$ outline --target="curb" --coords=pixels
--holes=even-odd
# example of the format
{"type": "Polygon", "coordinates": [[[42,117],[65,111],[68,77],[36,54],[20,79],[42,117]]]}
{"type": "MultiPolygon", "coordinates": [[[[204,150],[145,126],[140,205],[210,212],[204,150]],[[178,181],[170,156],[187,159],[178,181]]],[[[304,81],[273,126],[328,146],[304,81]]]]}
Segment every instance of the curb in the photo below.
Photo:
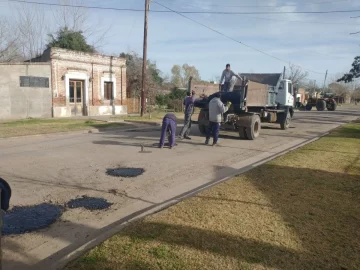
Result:
{"type": "Polygon", "coordinates": [[[154,126],[160,126],[160,123],[156,122],[139,121],[133,120],[124,120],[124,122],[134,123],[143,124],[154,126]]]}
{"type": "MultiPolygon", "coordinates": [[[[307,140],[289,148],[279,152],[261,160],[248,165],[238,170],[223,178],[209,182],[205,184],[169,199],[161,203],[156,204],[137,211],[121,219],[104,233],[103,233],[69,253],[50,266],[54,269],[62,270],[66,265],[80,257],[88,251],[102,243],[122,230],[133,222],[150,215],[164,210],[180,202],[214,186],[219,184],[253,169],[254,168],[294,150],[295,150],[305,145],[313,142],[329,134],[333,129],[322,134],[312,138],[307,139],[307,140]]],[[[104,228],[112,226],[110,224],[104,228]]]]}

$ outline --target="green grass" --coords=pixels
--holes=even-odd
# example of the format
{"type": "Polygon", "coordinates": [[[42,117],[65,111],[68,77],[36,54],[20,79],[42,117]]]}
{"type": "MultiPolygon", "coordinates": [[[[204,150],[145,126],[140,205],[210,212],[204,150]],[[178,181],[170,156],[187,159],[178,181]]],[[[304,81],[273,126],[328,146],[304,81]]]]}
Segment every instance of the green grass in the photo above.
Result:
{"type": "Polygon", "coordinates": [[[25,119],[27,120],[22,120],[6,122],[0,123],[0,138],[4,138],[9,137],[30,135],[43,134],[74,131],[90,129],[94,128],[98,129],[115,128],[121,127],[125,125],[124,123],[109,123],[100,121],[92,120],[65,119],[25,119]]]}
{"type": "Polygon", "coordinates": [[[314,142],[203,192],[172,207],[134,223],[66,267],[67,270],[96,269],[284,269],[359,269],[360,261],[360,157],[360,123],[356,122],[334,130],[329,136],[314,142]]]}

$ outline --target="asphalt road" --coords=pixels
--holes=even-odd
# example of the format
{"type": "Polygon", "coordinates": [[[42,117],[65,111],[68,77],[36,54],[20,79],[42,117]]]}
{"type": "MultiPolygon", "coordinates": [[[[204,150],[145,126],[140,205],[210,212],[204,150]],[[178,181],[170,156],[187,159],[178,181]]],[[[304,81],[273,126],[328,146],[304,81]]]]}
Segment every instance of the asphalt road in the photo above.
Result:
{"type": "Polygon", "coordinates": [[[173,149],[159,149],[153,146],[158,143],[160,128],[156,127],[132,131],[110,131],[101,133],[62,135],[50,135],[24,138],[0,139],[0,176],[9,181],[13,190],[11,206],[31,205],[49,202],[63,205],[68,201],[84,195],[103,198],[112,204],[108,210],[91,211],[83,209],[69,209],[65,211],[59,221],[48,228],[33,233],[3,237],[2,241],[3,253],[3,269],[55,269],[77,254],[79,248],[90,247],[116,232],[129,220],[157,211],[162,208],[177,202],[192,193],[217,183],[221,179],[246,171],[263,162],[310,141],[343,124],[360,117],[360,107],[340,107],[336,112],[296,112],[290,129],[284,131],[280,130],[279,125],[264,124],[259,138],[254,141],[240,140],[235,132],[223,132],[220,141],[221,147],[204,146],[204,138],[200,136],[196,125],[192,126],[192,141],[178,141],[178,146],[173,149]],[[143,174],[135,178],[118,178],[107,175],[105,170],[119,167],[130,167],[146,169],[143,174]],[[145,153],[139,153],[141,144],[145,145],[145,153]]]}

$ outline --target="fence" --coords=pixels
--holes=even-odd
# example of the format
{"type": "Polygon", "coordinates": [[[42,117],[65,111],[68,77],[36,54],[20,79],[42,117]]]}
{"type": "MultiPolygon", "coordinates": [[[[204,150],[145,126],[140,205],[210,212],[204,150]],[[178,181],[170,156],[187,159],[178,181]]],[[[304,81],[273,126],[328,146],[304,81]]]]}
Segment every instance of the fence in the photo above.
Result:
{"type": "Polygon", "coordinates": [[[130,114],[136,114],[140,113],[141,104],[140,103],[140,98],[127,98],[125,103],[124,101],[124,105],[127,105],[127,113],[130,114]]]}

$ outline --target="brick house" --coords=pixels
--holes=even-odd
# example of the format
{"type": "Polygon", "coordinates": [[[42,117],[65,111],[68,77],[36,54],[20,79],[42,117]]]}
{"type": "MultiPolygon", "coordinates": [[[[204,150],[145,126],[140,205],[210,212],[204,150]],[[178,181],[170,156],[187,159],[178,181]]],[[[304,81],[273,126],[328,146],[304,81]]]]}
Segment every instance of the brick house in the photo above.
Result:
{"type": "Polygon", "coordinates": [[[26,62],[50,62],[51,74],[52,104],[52,117],[90,116],[107,115],[116,115],[127,114],[126,75],[126,60],[125,58],[86,53],[57,48],[48,48],[42,55],[26,62]]]}

